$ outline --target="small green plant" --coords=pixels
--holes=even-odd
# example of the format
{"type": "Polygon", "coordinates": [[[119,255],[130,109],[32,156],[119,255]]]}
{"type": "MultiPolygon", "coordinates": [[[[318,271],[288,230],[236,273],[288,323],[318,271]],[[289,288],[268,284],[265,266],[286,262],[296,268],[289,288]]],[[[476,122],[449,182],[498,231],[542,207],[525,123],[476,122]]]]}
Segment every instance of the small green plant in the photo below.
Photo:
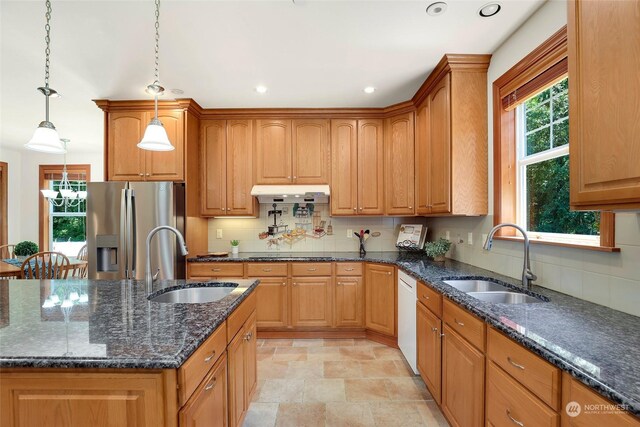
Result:
{"type": "Polygon", "coordinates": [[[443,257],[446,252],[450,249],[452,242],[444,238],[440,238],[434,242],[427,242],[425,245],[425,251],[427,255],[432,258],[438,258],[443,257]]]}
{"type": "Polygon", "coordinates": [[[230,242],[231,246],[235,247],[239,246],[239,240],[231,240],[230,242]]]}
{"type": "Polygon", "coordinates": [[[38,245],[31,241],[22,241],[15,245],[14,254],[17,256],[30,256],[38,252],[38,245]]]}

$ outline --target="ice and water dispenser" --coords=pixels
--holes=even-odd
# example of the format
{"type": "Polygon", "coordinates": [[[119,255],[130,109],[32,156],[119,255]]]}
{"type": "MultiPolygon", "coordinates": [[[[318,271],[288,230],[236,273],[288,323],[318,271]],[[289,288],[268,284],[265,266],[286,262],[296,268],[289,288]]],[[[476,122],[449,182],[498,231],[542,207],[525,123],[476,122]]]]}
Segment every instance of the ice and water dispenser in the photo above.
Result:
{"type": "Polygon", "coordinates": [[[96,244],[97,258],[96,268],[97,272],[116,272],[119,270],[118,263],[118,259],[119,239],[117,235],[96,235],[96,244]]]}

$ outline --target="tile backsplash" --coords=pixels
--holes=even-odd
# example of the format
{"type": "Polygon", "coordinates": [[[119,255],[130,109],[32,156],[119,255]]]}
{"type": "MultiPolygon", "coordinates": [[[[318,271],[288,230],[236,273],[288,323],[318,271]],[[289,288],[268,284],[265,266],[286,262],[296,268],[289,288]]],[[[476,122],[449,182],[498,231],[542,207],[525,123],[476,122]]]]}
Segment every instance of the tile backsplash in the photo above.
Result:
{"type": "MultiPolygon", "coordinates": [[[[307,237],[290,245],[282,241],[278,249],[268,247],[267,239],[258,238],[259,233],[267,230],[268,225],[273,224],[273,217],[268,216],[267,211],[272,209],[271,205],[261,204],[259,218],[214,218],[209,220],[208,227],[208,248],[210,252],[230,250],[230,240],[235,239],[240,240],[240,252],[300,252],[323,251],[329,252],[340,251],[358,251],[359,247],[358,239],[353,234],[347,235],[349,229],[358,232],[362,229],[368,229],[372,232],[381,232],[380,237],[370,237],[366,243],[366,251],[394,251],[399,227],[402,223],[413,224],[425,224],[425,218],[379,217],[329,217],[329,204],[315,204],[315,211],[320,213],[320,219],[326,221],[325,229],[330,222],[333,228],[333,235],[326,235],[320,238],[307,237]],[[222,230],[222,238],[217,238],[218,230],[222,230]]],[[[278,221],[289,225],[290,230],[294,228],[296,222],[305,222],[313,223],[313,218],[293,218],[293,205],[280,204],[277,209],[289,209],[278,221]]]]}

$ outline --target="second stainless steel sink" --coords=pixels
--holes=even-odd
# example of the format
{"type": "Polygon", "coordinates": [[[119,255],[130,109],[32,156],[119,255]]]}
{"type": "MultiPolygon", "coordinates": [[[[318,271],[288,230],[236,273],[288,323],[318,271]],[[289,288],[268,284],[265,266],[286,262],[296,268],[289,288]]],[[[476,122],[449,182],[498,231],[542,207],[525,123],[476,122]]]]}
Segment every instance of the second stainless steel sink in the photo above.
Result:
{"type": "Polygon", "coordinates": [[[507,304],[537,303],[546,302],[528,294],[513,292],[469,292],[468,295],[480,300],[492,303],[507,304]]]}
{"type": "Polygon", "coordinates": [[[467,279],[461,280],[455,279],[457,280],[446,280],[443,282],[461,291],[466,293],[473,292],[482,292],[507,291],[511,291],[511,289],[497,283],[486,280],[467,279]]]}
{"type": "Polygon", "coordinates": [[[192,287],[188,288],[176,289],[162,293],[154,297],[149,298],[150,301],[162,303],[205,303],[214,302],[222,299],[231,293],[236,287],[192,287]]]}

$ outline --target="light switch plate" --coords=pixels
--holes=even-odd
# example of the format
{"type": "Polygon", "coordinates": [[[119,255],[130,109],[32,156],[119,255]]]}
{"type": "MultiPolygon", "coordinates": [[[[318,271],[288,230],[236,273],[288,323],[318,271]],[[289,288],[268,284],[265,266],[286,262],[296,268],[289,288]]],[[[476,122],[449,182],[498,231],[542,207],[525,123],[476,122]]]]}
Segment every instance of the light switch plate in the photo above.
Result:
{"type": "Polygon", "coordinates": [[[351,229],[347,229],[347,238],[352,238],[353,236],[353,230],[351,229]]]}
{"type": "Polygon", "coordinates": [[[467,241],[468,245],[473,245],[473,233],[471,232],[468,233],[468,237],[467,241]]]}
{"type": "Polygon", "coordinates": [[[222,229],[216,229],[216,238],[218,239],[222,239],[223,237],[223,233],[222,229]]]}
{"type": "Polygon", "coordinates": [[[448,230],[446,230],[445,234],[445,238],[448,240],[450,240],[450,231],[448,230]]]}

